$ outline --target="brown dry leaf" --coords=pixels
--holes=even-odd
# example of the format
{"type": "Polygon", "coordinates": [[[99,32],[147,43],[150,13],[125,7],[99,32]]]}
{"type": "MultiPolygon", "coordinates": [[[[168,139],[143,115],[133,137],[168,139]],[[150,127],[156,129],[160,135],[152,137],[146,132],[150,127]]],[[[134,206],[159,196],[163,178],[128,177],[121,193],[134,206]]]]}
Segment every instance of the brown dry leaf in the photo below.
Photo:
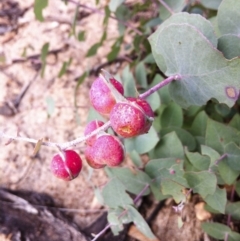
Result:
{"type": "Polygon", "coordinates": [[[203,221],[210,219],[212,215],[210,214],[212,213],[210,213],[204,209],[205,204],[204,202],[200,202],[196,204],[194,208],[195,208],[196,216],[198,220],[203,221]]]}
{"type": "Polygon", "coordinates": [[[160,240],[156,238],[157,239],[150,239],[144,235],[144,234],[139,231],[135,225],[131,225],[131,226],[128,232],[128,235],[140,241],[160,241],[160,240]]]}

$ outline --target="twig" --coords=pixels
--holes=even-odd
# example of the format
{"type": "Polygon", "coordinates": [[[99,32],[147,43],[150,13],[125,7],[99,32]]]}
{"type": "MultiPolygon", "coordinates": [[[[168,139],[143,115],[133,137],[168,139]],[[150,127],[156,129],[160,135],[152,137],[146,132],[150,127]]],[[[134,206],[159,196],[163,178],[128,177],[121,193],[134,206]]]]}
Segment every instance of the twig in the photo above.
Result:
{"type": "MultiPolygon", "coordinates": [[[[43,145],[51,147],[58,147],[58,148],[63,150],[68,148],[72,146],[75,146],[82,142],[86,141],[89,138],[97,134],[102,131],[103,131],[107,130],[111,125],[109,120],[102,126],[90,133],[89,135],[77,138],[74,140],[67,142],[62,143],[56,142],[43,141],[42,144],[43,145]]],[[[174,75],[167,78],[160,83],[150,89],[144,93],[139,96],[141,98],[145,98],[174,80],[180,80],[182,76],[178,75],[174,75]]],[[[3,132],[4,131],[0,132],[0,138],[13,139],[11,140],[23,141],[37,144],[38,140],[31,138],[17,136],[13,136],[5,133],[3,132]]]]}
{"type": "Polygon", "coordinates": [[[147,91],[142,94],[138,95],[140,96],[138,97],[143,99],[147,97],[158,90],[171,82],[175,80],[181,80],[182,77],[179,75],[173,75],[175,76],[171,76],[167,78],[158,84],[151,88],[147,91]]]}
{"type": "Polygon", "coordinates": [[[169,4],[166,4],[163,0],[159,0],[159,1],[170,13],[172,16],[174,13],[174,11],[167,5],[169,4]]]}
{"type": "MultiPolygon", "coordinates": [[[[232,203],[234,199],[235,190],[235,186],[233,186],[231,191],[230,200],[232,203]]],[[[228,214],[227,219],[227,224],[230,228],[231,219],[231,216],[232,215],[228,214]]]]}
{"type": "Polygon", "coordinates": [[[220,158],[216,160],[214,164],[215,165],[217,166],[221,160],[223,160],[226,156],[227,158],[227,153],[224,153],[223,155],[219,157],[220,158]]]}
{"type": "MultiPolygon", "coordinates": [[[[136,204],[148,188],[149,188],[150,184],[146,184],[145,186],[139,193],[135,198],[133,201],[134,204],[136,204]]],[[[113,225],[109,224],[107,226],[96,235],[95,236],[91,241],[95,241],[109,229],[109,228],[113,225]]],[[[125,215],[126,213],[127,215],[127,210],[125,210],[117,217],[119,218],[125,215]]]]}
{"type": "MultiPolygon", "coordinates": [[[[77,1],[73,0],[68,0],[66,1],[74,4],[80,7],[87,9],[93,13],[97,13],[103,15],[104,15],[106,14],[102,11],[96,8],[93,8],[88,6],[84,4],[78,3],[77,1]]],[[[129,23],[117,18],[117,17],[110,15],[109,17],[128,27],[137,33],[137,34],[142,36],[143,34],[142,32],[133,26],[129,23]]]]}
{"type": "Polygon", "coordinates": [[[225,233],[224,241],[228,241],[228,239],[229,233],[225,233]]]}
{"type": "MultiPolygon", "coordinates": [[[[72,141],[62,143],[43,141],[42,144],[43,145],[51,147],[57,147],[63,150],[68,148],[72,146],[75,146],[80,143],[85,141],[89,138],[97,134],[101,131],[104,131],[110,127],[110,121],[109,121],[104,124],[104,125],[90,133],[91,134],[81,137],[80,137],[72,141]]],[[[5,138],[19,141],[23,141],[32,143],[37,144],[38,140],[31,138],[16,136],[16,137],[6,134],[3,132],[0,133],[0,139],[1,137],[5,138]]]]}

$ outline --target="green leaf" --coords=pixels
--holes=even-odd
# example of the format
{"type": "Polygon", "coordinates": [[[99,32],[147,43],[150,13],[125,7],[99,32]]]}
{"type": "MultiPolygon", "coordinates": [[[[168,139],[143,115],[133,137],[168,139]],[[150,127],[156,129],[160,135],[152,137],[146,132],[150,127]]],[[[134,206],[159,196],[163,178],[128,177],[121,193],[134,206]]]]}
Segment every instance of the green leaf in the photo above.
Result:
{"type": "Polygon", "coordinates": [[[34,3],[34,10],[35,18],[40,21],[43,22],[44,20],[42,13],[43,9],[47,7],[48,5],[48,0],[35,0],[34,3]]]}
{"type": "Polygon", "coordinates": [[[222,0],[200,0],[200,2],[205,8],[214,9],[212,10],[217,10],[222,0]]]}
{"type": "Polygon", "coordinates": [[[181,127],[183,123],[183,117],[182,108],[177,104],[173,102],[169,104],[164,110],[161,117],[161,125],[163,128],[166,127],[176,126],[177,127],[181,127]]]}
{"type": "MultiPolygon", "coordinates": [[[[143,172],[139,170],[134,170],[134,172],[127,168],[108,168],[108,175],[110,175],[110,177],[117,177],[122,183],[125,187],[126,190],[134,194],[139,194],[143,189],[146,185],[151,183],[151,180],[149,176],[143,172]]],[[[149,189],[143,194],[144,195],[148,195],[149,193],[149,189]]]]}
{"type": "MultiPolygon", "coordinates": [[[[186,4],[187,3],[183,0],[177,0],[179,1],[173,0],[164,0],[164,1],[174,13],[176,13],[182,11],[184,7],[186,4]]],[[[159,11],[161,13],[159,14],[161,19],[164,20],[168,18],[171,14],[161,3],[159,11]]]]}
{"type": "Polygon", "coordinates": [[[116,10],[125,0],[110,0],[109,7],[109,8],[111,12],[115,12],[116,10]]]}
{"type": "Polygon", "coordinates": [[[220,161],[218,165],[218,170],[221,177],[225,182],[225,183],[229,185],[233,184],[239,175],[240,172],[235,170],[230,167],[226,159],[224,159],[220,161]]]}
{"type": "Polygon", "coordinates": [[[88,51],[86,55],[86,57],[90,57],[96,55],[98,49],[101,45],[101,43],[96,43],[92,45],[88,51]]]}
{"type": "Polygon", "coordinates": [[[203,222],[201,226],[204,231],[205,232],[212,237],[218,239],[222,240],[224,239],[226,234],[231,232],[231,230],[228,226],[218,223],[213,223],[205,222],[204,224],[203,222]]]}
{"type": "Polygon", "coordinates": [[[210,157],[210,166],[208,167],[212,167],[215,163],[220,157],[220,154],[210,147],[209,146],[201,145],[201,151],[202,155],[204,155],[210,157]]]}
{"type": "Polygon", "coordinates": [[[146,153],[153,149],[157,144],[158,143],[160,138],[158,136],[154,128],[152,127],[151,127],[148,133],[140,135],[134,138],[128,138],[124,139],[124,143],[126,150],[127,153],[129,153],[134,150],[138,151],[137,152],[137,153],[142,154],[146,153]]]}
{"type": "Polygon", "coordinates": [[[234,143],[230,143],[224,147],[224,151],[227,155],[226,159],[228,164],[233,170],[240,171],[240,148],[234,143]]]}
{"type": "Polygon", "coordinates": [[[184,172],[181,163],[172,166],[171,168],[167,169],[163,169],[159,170],[159,174],[158,181],[160,182],[161,190],[164,195],[171,195],[174,199],[177,204],[181,201],[186,199],[186,197],[183,191],[183,189],[188,188],[189,186],[186,179],[184,177],[184,172]]]}
{"type": "Polygon", "coordinates": [[[129,216],[131,216],[134,223],[139,230],[141,232],[147,237],[151,239],[156,239],[156,238],[149,227],[147,223],[140,213],[132,206],[129,205],[127,208],[129,216]]]}
{"type": "Polygon", "coordinates": [[[104,200],[105,205],[106,205],[112,208],[122,207],[126,207],[128,205],[133,205],[133,202],[129,195],[125,192],[126,190],[124,186],[117,178],[114,178],[110,180],[103,189],[102,191],[102,195],[104,200]]]}
{"type": "Polygon", "coordinates": [[[185,152],[188,159],[192,164],[192,165],[200,171],[208,170],[208,169],[210,165],[210,158],[207,156],[202,155],[197,152],[194,153],[186,151],[185,152]]]}
{"type": "Polygon", "coordinates": [[[200,136],[205,136],[206,132],[206,129],[208,117],[206,113],[204,112],[206,111],[202,111],[198,113],[194,120],[190,129],[190,130],[193,135],[200,136]]]}
{"type": "Polygon", "coordinates": [[[136,97],[137,95],[137,91],[135,85],[135,81],[133,76],[130,70],[129,65],[128,65],[123,69],[122,76],[124,88],[125,96],[131,96],[136,97]]]}
{"type": "Polygon", "coordinates": [[[218,43],[218,49],[224,54],[225,58],[230,59],[240,56],[240,38],[238,35],[228,34],[229,35],[224,35],[219,38],[218,43]]]}
{"type": "Polygon", "coordinates": [[[236,35],[240,34],[240,27],[239,29],[240,23],[240,10],[239,12],[240,6],[240,1],[232,0],[223,0],[219,7],[217,16],[219,29],[222,35],[227,34],[236,34],[236,35]]]}
{"type": "Polygon", "coordinates": [[[85,31],[79,31],[78,34],[77,38],[79,42],[80,41],[84,41],[85,39],[85,31]]]}
{"type": "Polygon", "coordinates": [[[55,103],[54,99],[50,96],[49,95],[46,99],[47,109],[48,116],[52,116],[55,109],[55,103]]]}
{"type": "Polygon", "coordinates": [[[59,72],[58,77],[60,78],[66,73],[68,66],[68,62],[64,61],[64,62],[60,71],[59,72]]]}
{"type": "Polygon", "coordinates": [[[110,210],[108,213],[107,218],[108,222],[111,226],[111,229],[114,235],[118,235],[120,231],[124,230],[123,229],[123,226],[121,222],[118,217],[118,216],[115,211],[111,210],[113,211],[110,210]]]}
{"type": "Polygon", "coordinates": [[[141,157],[137,152],[138,151],[134,150],[129,153],[130,158],[135,165],[135,166],[140,167],[143,165],[141,157]]]}
{"type": "Polygon", "coordinates": [[[146,99],[146,100],[150,105],[153,111],[155,111],[160,107],[161,103],[161,101],[158,93],[156,92],[152,93],[154,94],[149,95],[146,99]]]}
{"type": "Polygon", "coordinates": [[[217,180],[216,176],[214,174],[207,171],[202,171],[200,172],[186,172],[184,176],[187,180],[189,185],[193,190],[194,193],[199,193],[204,199],[207,195],[211,194],[210,195],[214,194],[215,190],[216,190],[217,180]]]}
{"type": "Polygon", "coordinates": [[[160,135],[163,136],[164,136],[168,133],[172,132],[173,130],[177,135],[178,137],[181,141],[183,146],[185,146],[191,151],[195,150],[196,146],[196,141],[194,137],[187,131],[178,127],[167,127],[169,128],[165,128],[160,131],[160,135]]]}
{"type": "Polygon", "coordinates": [[[230,214],[232,218],[236,220],[240,220],[240,201],[232,203],[229,202],[226,207],[226,214],[230,214]]]}
{"type": "Polygon", "coordinates": [[[41,65],[42,63],[41,70],[41,76],[43,79],[46,63],[46,58],[48,53],[49,47],[49,43],[45,43],[42,48],[41,51],[41,58],[40,56],[41,60],[41,65]]]}
{"type": "Polygon", "coordinates": [[[240,234],[236,232],[233,232],[233,231],[229,233],[228,241],[239,241],[240,239],[240,234]]]}
{"type": "Polygon", "coordinates": [[[176,158],[158,158],[160,159],[155,159],[151,160],[147,163],[145,167],[145,171],[150,177],[154,179],[155,178],[159,176],[159,170],[164,169],[169,169],[174,165],[178,163],[182,163],[184,162],[176,158]]]}
{"type": "Polygon", "coordinates": [[[212,194],[207,195],[204,199],[209,206],[223,214],[225,213],[225,209],[227,202],[227,196],[226,189],[220,189],[217,185],[215,192],[212,194]]]}
{"type": "Polygon", "coordinates": [[[107,27],[108,23],[111,13],[111,11],[110,11],[108,6],[107,5],[104,9],[105,14],[104,17],[103,23],[104,27],[107,27]]]}
{"type": "MultiPolygon", "coordinates": [[[[180,105],[184,108],[186,108],[191,105],[196,105],[200,106],[205,104],[209,100],[213,98],[220,102],[232,107],[237,99],[240,86],[240,82],[238,81],[240,73],[240,69],[236,67],[240,61],[239,59],[234,59],[231,61],[227,61],[215,47],[211,41],[211,37],[215,37],[213,31],[209,31],[213,26],[205,26],[205,30],[189,21],[188,23],[182,21],[182,22],[164,27],[161,24],[159,29],[150,37],[150,41],[153,53],[157,63],[167,76],[173,76],[177,74],[181,75],[181,80],[171,82],[169,86],[169,91],[172,98],[180,105]],[[192,54],[189,54],[189,49],[192,49],[192,54]],[[206,34],[209,35],[206,40],[206,34]]],[[[202,27],[206,20],[201,19],[202,27]]]]}
{"type": "Polygon", "coordinates": [[[184,154],[183,147],[180,140],[179,139],[175,132],[172,132],[164,136],[154,150],[154,158],[160,157],[163,158],[174,157],[179,158],[183,158],[184,154]]]}
{"type": "Polygon", "coordinates": [[[139,62],[136,67],[135,71],[137,83],[141,86],[139,87],[146,89],[148,86],[147,79],[147,75],[144,63],[143,62],[139,62]]]}
{"type": "MultiPolygon", "coordinates": [[[[149,38],[150,43],[152,48],[152,52],[156,62],[159,68],[164,72],[167,70],[167,67],[164,59],[161,53],[159,53],[158,48],[159,39],[158,38],[164,29],[172,24],[177,24],[181,23],[184,24],[188,24],[195,27],[213,44],[213,46],[217,47],[217,39],[215,35],[214,30],[211,24],[203,17],[198,14],[179,13],[173,15],[168,19],[161,24],[155,33],[152,34],[149,38]]],[[[173,39],[178,39],[178,37],[174,35],[173,39]]],[[[168,45],[172,42],[170,41],[169,40],[168,45]]],[[[170,57],[169,60],[171,59],[170,57]]]]}
{"type": "Polygon", "coordinates": [[[107,120],[101,115],[92,107],[90,107],[89,110],[87,120],[87,122],[89,122],[93,120],[100,120],[104,122],[107,120]]]}
{"type": "Polygon", "coordinates": [[[221,123],[208,119],[206,133],[206,145],[211,147],[217,151],[221,154],[225,153],[224,152],[224,146],[230,143],[231,142],[235,142],[238,146],[240,143],[240,138],[239,132],[235,131],[237,130],[229,126],[227,126],[221,123]]]}
{"type": "Polygon", "coordinates": [[[229,122],[229,126],[230,126],[238,130],[239,132],[240,130],[240,115],[239,114],[235,114],[231,121],[229,122]]]}

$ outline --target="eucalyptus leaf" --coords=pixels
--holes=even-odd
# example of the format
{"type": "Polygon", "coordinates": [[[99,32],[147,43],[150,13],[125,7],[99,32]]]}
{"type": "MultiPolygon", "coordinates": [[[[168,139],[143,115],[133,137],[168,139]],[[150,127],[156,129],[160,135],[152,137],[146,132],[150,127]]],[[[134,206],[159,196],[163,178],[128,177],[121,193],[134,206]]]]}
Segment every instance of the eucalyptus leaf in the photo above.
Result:
{"type": "Polygon", "coordinates": [[[172,102],[165,108],[161,116],[161,125],[163,128],[166,127],[173,127],[171,126],[177,127],[181,127],[183,123],[183,115],[182,108],[177,104],[173,102],[172,102]]]}
{"type": "Polygon", "coordinates": [[[189,185],[193,190],[194,193],[199,193],[203,198],[207,198],[205,197],[210,194],[210,195],[214,194],[215,190],[216,190],[217,180],[216,176],[214,174],[207,171],[202,171],[200,172],[186,172],[184,175],[184,176],[187,180],[189,185]]]}
{"type": "Polygon", "coordinates": [[[222,53],[223,51],[224,56],[228,59],[232,59],[232,58],[240,56],[240,38],[238,35],[230,34],[229,34],[221,36],[218,40],[218,48],[222,53]]]}
{"type": "Polygon", "coordinates": [[[142,216],[134,207],[129,205],[127,208],[129,215],[130,216],[131,216],[134,223],[139,230],[141,232],[147,237],[151,239],[156,239],[155,235],[152,232],[146,221],[142,216]]]}
{"type": "Polygon", "coordinates": [[[215,209],[216,210],[223,214],[225,213],[225,209],[227,202],[227,196],[226,189],[220,189],[217,185],[215,192],[212,194],[207,195],[204,199],[208,205],[215,209]]]}
{"type": "Polygon", "coordinates": [[[206,145],[211,147],[221,154],[225,153],[224,152],[224,146],[225,146],[231,142],[233,142],[237,144],[238,146],[240,143],[240,136],[239,132],[235,129],[229,126],[227,126],[222,123],[217,122],[210,119],[208,119],[206,133],[206,145]]]}
{"type": "Polygon", "coordinates": [[[230,185],[234,183],[238,176],[239,176],[240,172],[235,170],[230,167],[226,159],[224,159],[220,161],[218,165],[218,170],[221,177],[225,182],[226,184],[230,185]]]}
{"type": "Polygon", "coordinates": [[[222,35],[227,34],[236,34],[236,35],[240,34],[240,10],[239,12],[240,6],[240,1],[232,0],[223,0],[219,7],[217,16],[219,29],[222,34],[222,35]]]}
{"type": "Polygon", "coordinates": [[[217,10],[222,0],[200,0],[200,3],[205,7],[210,9],[217,10]]]}
{"type": "Polygon", "coordinates": [[[240,220],[240,201],[236,202],[229,202],[226,207],[226,213],[230,215],[231,215],[232,218],[236,220],[240,220]]]}
{"type": "MultiPolygon", "coordinates": [[[[137,170],[131,171],[130,169],[126,168],[109,168],[109,169],[108,173],[112,176],[110,177],[117,177],[122,183],[125,186],[126,190],[134,194],[138,194],[143,190],[146,185],[151,183],[151,179],[150,178],[146,173],[139,170],[137,170]]],[[[149,189],[145,191],[146,192],[142,195],[148,195],[149,193],[149,189]]]]}
{"type": "Polygon", "coordinates": [[[106,185],[103,189],[102,192],[102,196],[104,200],[105,205],[106,205],[112,208],[122,207],[126,207],[128,205],[132,205],[133,203],[133,201],[127,193],[125,188],[121,181],[116,178],[112,178],[106,185]]]}
{"type": "Polygon", "coordinates": [[[153,149],[156,146],[160,139],[158,135],[153,127],[151,127],[148,133],[140,135],[136,137],[132,138],[128,138],[124,139],[124,144],[126,148],[126,152],[130,153],[131,152],[134,150],[136,150],[138,154],[142,154],[147,153],[153,149]]]}
{"type": "Polygon", "coordinates": [[[204,224],[203,222],[201,226],[204,231],[205,232],[212,237],[217,239],[224,240],[226,234],[231,232],[231,230],[228,226],[218,223],[213,223],[205,222],[204,224]]]}
{"type": "Polygon", "coordinates": [[[34,3],[34,11],[36,19],[42,22],[44,21],[44,18],[42,14],[44,7],[45,9],[48,5],[48,0],[35,0],[34,3]]]}
{"type": "MultiPolygon", "coordinates": [[[[183,21],[177,24],[171,24],[165,27],[160,27],[150,38],[153,53],[159,67],[164,71],[167,76],[181,75],[181,80],[171,82],[169,86],[169,91],[172,98],[184,108],[186,108],[191,105],[196,105],[200,106],[205,104],[209,100],[213,98],[217,100],[221,103],[224,103],[230,107],[233,106],[238,97],[238,93],[240,88],[240,82],[238,81],[240,74],[240,69],[236,67],[240,62],[239,58],[228,62],[215,47],[215,43],[209,41],[215,35],[208,31],[213,27],[199,29],[200,27],[188,22],[188,23],[183,21]]],[[[203,17],[200,24],[202,24],[206,21],[203,17]]]]}
{"type": "Polygon", "coordinates": [[[195,153],[186,151],[185,152],[188,159],[192,164],[192,165],[200,171],[208,170],[210,165],[210,158],[207,156],[201,155],[200,153],[196,152],[195,153]]]}

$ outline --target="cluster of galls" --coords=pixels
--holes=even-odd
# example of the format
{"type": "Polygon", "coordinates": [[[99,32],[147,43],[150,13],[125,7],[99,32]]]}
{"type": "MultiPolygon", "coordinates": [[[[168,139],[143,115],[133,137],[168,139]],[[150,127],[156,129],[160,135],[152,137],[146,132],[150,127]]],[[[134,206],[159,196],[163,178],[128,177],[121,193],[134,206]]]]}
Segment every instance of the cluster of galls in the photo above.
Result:
{"type": "MultiPolygon", "coordinates": [[[[113,78],[109,80],[110,84],[120,93],[123,98],[121,100],[117,100],[116,96],[111,91],[105,79],[99,76],[93,83],[90,90],[90,100],[93,107],[97,111],[102,115],[110,119],[111,127],[118,136],[125,138],[131,138],[148,132],[151,126],[154,114],[148,102],[142,99],[133,97],[123,97],[124,91],[122,84],[113,78]]],[[[86,142],[85,156],[88,163],[91,167],[97,169],[102,168],[106,165],[112,167],[120,165],[123,161],[125,156],[123,144],[117,136],[109,134],[103,131],[87,139],[86,142]]],[[[54,175],[65,180],[71,180],[77,176],[81,170],[82,166],[82,161],[79,155],[74,150],[65,150],[53,157],[51,168],[54,175]]],[[[85,129],[84,134],[86,136],[105,124],[99,120],[95,120],[90,122],[89,122],[85,129]]]]}

